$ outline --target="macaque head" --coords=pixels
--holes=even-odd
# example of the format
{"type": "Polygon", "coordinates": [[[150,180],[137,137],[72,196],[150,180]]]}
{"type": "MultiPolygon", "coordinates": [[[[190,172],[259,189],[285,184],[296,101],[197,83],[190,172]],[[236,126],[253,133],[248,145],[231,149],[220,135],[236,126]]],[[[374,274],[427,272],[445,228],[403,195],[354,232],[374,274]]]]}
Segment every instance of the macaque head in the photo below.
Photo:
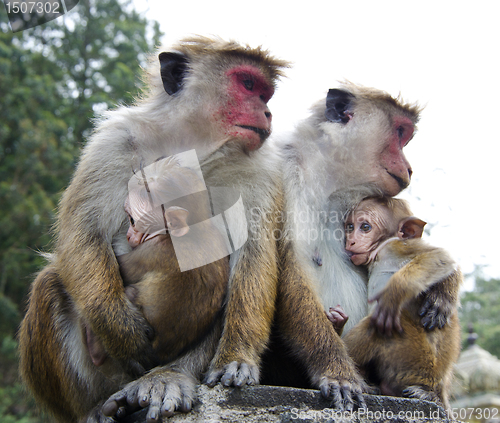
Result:
{"type": "Polygon", "coordinates": [[[241,46],[233,42],[227,42],[199,37],[184,40],[174,48],[175,52],[163,52],[159,54],[162,81],[164,90],[169,96],[179,98],[180,105],[184,96],[190,106],[187,111],[194,116],[188,117],[190,125],[199,125],[200,136],[207,132],[212,140],[223,144],[227,142],[235,144],[247,152],[258,149],[271,133],[272,116],[267,104],[273,95],[278,77],[282,75],[281,68],[289,66],[286,62],[271,57],[269,53],[259,48],[253,49],[247,46],[241,46]]]}
{"type": "Polygon", "coordinates": [[[405,104],[382,91],[361,87],[346,83],[339,89],[329,89],[326,101],[325,117],[327,122],[323,129],[330,134],[334,144],[331,149],[332,159],[342,169],[335,169],[335,175],[343,175],[344,187],[370,183],[375,185],[384,195],[393,196],[409,185],[412,173],[411,167],[402,150],[413,137],[420,110],[416,105],[405,104]]]}
{"type": "Polygon", "coordinates": [[[356,265],[367,265],[375,258],[378,248],[382,242],[390,238],[408,239],[421,237],[426,223],[412,215],[407,203],[403,200],[385,197],[381,198],[371,198],[363,200],[348,216],[345,222],[346,250],[350,256],[352,262],[356,265]]]}
{"type": "MultiPolygon", "coordinates": [[[[149,239],[161,234],[168,232],[170,236],[181,237],[189,232],[190,226],[210,218],[212,213],[208,202],[207,189],[199,173],[191,168],[180,164],[180,155],[160,158],[150,165],[135,173],[129,181],[129,193],[124,206],[130,222],[127,234],[128,243],[134,247],[149,239]]],[[[185,160],[186,153],[181,153],[185,160]]]]}
{"type": "Polygon", "coordinates": [[[146,203],[133,204],[133,211],[128,197],[125,203],[125,210],[128,215],[130,224],[127,233],[127,240],[130,246],[134,248],[146,241],[151,239],[160,234],[165,234],[168,229],[169,236],[180,237],[186,235],[189,231],[189,227],[187,221],[189,213],[186,209],[180,207],[172,206],[166,209],[162,206],[151,210],[142,210],[141,216],[139,220],[134,219],[132,212],[136,215],[137,211],[141,212],[140,207],[146,203]]]}

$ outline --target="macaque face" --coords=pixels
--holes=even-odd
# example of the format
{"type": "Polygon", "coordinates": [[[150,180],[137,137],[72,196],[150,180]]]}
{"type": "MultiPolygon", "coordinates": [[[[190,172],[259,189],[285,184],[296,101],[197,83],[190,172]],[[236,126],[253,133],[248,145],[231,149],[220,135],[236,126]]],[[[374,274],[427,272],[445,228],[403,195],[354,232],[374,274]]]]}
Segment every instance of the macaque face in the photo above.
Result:
{"type": "Polygon", "coordinates": [[[141,244],[145,240],[146,234],[143,233],[137,230],[135,226],[135,221],[132,215],[129,200],[127,197],[124,207],[129,219],[129,227],[127,231],[127,240],[130,246],[134,248],[141,244]]]}
{"type": "Polygon", "coordinates": [[[350,214],[345,224],[346,246],[346,250],[350,256],[352,263],[356,265],[367,265],[371,260],[370,254],[377,248],[380,241],[384,236],[384,232],[379,224],[376,223],[376,213],[364,210],[356,210],[350,214]]]}
{"type": "MultiPolygon", "coordinates": [[[[136,222],[133,216],[133,213],[129,198],[126,199],[124,208],[128,215],[130,224],[127,233],[127,240],[130,246],[134,248],[144,242],[153,238],[158,235],[168,233],[172,236],[179,237],[186,235],[190,229],[187,223],[189,212],[184,208],[173,206],[167,208],[164,212],[165,219],[163,219],[163,214],[159,212],[162,208],[158,208],[143,214],[141,218],[141,222],[136,222]],[[165,227],[165,221],[167,226],[165,227]]],[[[135,210],[137,213],[137,204],[135,204],[135,210]]],[[[140,202],[139,207],[143,204],[140,202]]]]}
{"type": "Polygon", "coordinates": [[[224,74],[227,79],[226,94],[226,100],[216,112],[215,117],[220,124],[224,135],[241,141],[243,149],[248,152],[260,148],[271,132],[272,115],[267,105],[274,92],[274,88],[258,67],[249,64],[233,67],[224,74]]]}
{"type": "Polygon", "coordinates": [[[380,166],[381,170],[379,180],[379,185],[387,195],[395,195],[410,184],[412,170],[410,165],[403,152],[403,148],[406,146],[413,136],[415,128],[413,123],[409,118],[398,115],[392,118],[390,136],[384,145],[380,155],[380,166]]]}

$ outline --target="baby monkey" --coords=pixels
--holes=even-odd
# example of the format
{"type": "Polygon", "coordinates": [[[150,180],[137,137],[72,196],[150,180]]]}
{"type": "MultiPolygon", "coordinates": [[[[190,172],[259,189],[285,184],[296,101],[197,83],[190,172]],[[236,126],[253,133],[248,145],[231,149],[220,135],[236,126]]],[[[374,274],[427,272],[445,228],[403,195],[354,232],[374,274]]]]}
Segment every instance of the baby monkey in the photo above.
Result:
{"type": "MultiPolygon", "coordinates": [[[[219,228],[213,223],[208,195],[204,184],[195,171],[180,165],[172,158],[167,158],[148,166],[142,174],[138,174],[135,186],[130,188],[124,207],[129,219],[127,239],[132,251],[117,257],[127,296],[141,311],[154,330],[152,342],[153,352],[150,362],[154,364],[167,364],[201,341],[211,332],[220,330],[223,305],[227,291],[229,271],[228,249],[219,228]]],[[[99,366],[108,357],[101,344],[91,333],[87,335],[89,352],[94,363],[99,366]]]]}
{"type": "MultiPolygon", "coordinates": [[[[449,409],[448,392],[451,381],[454,363],[458,358],[460,347],[460,330],[457,310],[458,304],[458,291],[463,277],[446,251],[426,244],[421,238],[425,222],[413,216],[405,200],[382,197],[364,199],[348,216],[345,223],[346,249],[353,264],[367,266],[369,275],[368,296],[372,312],[345,335],[344,340],[351,356],[368,381],[378,386],[382,394],[396,396],[406,396],[437,402],[449,409]],[[430,331],[423,327],[420,321],[424,298],[423,293],[435,283],[440,283],[449,296],[456,299],[455,307],[447,322],[443,322],[437,330],[430,331]]],[[[348,317],[338,305],[326,314],[340,333],[348,317]]]]}

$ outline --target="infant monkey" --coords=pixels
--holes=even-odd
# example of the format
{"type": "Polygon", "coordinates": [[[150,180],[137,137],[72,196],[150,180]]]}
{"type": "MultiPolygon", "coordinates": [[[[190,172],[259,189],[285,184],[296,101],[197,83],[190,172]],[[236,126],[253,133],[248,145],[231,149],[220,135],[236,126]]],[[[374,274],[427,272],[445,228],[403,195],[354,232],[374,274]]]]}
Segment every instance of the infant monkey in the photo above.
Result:
{"type": "MultiPolygon", "coordinates": [[[[223,305],[227,291],[229,276],[228,251],[221,233],[211,220],[211,210],[205,186],[195,172],[188,168],[180,166],[174,160],[164,159],[149,168],[146,183],[130,191],[124,206],[130,222],[126,237],[133,251],[117,257],[127,296],[141,311],[155,332],[152,340],[153,356],[149,360],[154,364],[167,364],[207,336],[209,332],[220,329],[223,305]],[[165,201],[156,207],[154,200],[165,201]]],[[[107,356],[98,340],[94,339],[89,343],[89,352],[95,364],[99,365],[107,356]]]]}
{"type": "MultiPolygon", "coordinates": [[[[345,223],[346,241],[346,250],[354,264],[368,266],[369,279],[368,286],[368,302],[373,302],[371,315],[365,318],[344,336],[344,340],[351,356],[368,381],[378,386],[382,394],[411,397],[438,402],[449,410],[448,392],[451,381],[454,362],[458,359],[460,348],[460,329],[457,310],[458,304],[458,292],[462,279],[462,275],[446,251],[426,244],[421,238],[425,222],[413,216],[406,202],[400,199],[376,197],[363,200],[348,216],[345,223]],[[423,299],[422,293],[436,283],[440,283],[449,296],[456,299],[456,305],[447,322],[443,322],[439,330],[427,331],[420,322],[423,299]]],[[[340,333],[347,318],[341,307],[336,307],[326,314],[340,333]]]]}

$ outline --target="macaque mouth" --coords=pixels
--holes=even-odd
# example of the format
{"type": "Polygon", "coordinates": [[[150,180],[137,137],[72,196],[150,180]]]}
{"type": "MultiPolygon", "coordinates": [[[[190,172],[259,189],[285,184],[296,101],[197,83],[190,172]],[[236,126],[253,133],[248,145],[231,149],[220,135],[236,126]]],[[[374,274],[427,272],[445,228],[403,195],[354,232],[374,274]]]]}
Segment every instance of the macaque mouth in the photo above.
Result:
{"type": "Polygon", "coordinates": [[[268,129],[264,129],[251,126],[243,125],[236,125],[242,128],[251,130],[258,134],[261,140],[262,141],[263,141],[269,137],[271,133],[272,132],[268,129]]]}
{"type": "Polygon", "coordinates": [[[409,184],[410,183],[397,176],[393,174],[388,171],[386,172],[393,178],[394,178],[400,187],[401,189],[405,189],[409,184]]]}
{"type": "Polygon", "coordinates": [[[356,254],[352,252],[353,251],[345,250],[346,255],[350,258],[356,254]]]}

